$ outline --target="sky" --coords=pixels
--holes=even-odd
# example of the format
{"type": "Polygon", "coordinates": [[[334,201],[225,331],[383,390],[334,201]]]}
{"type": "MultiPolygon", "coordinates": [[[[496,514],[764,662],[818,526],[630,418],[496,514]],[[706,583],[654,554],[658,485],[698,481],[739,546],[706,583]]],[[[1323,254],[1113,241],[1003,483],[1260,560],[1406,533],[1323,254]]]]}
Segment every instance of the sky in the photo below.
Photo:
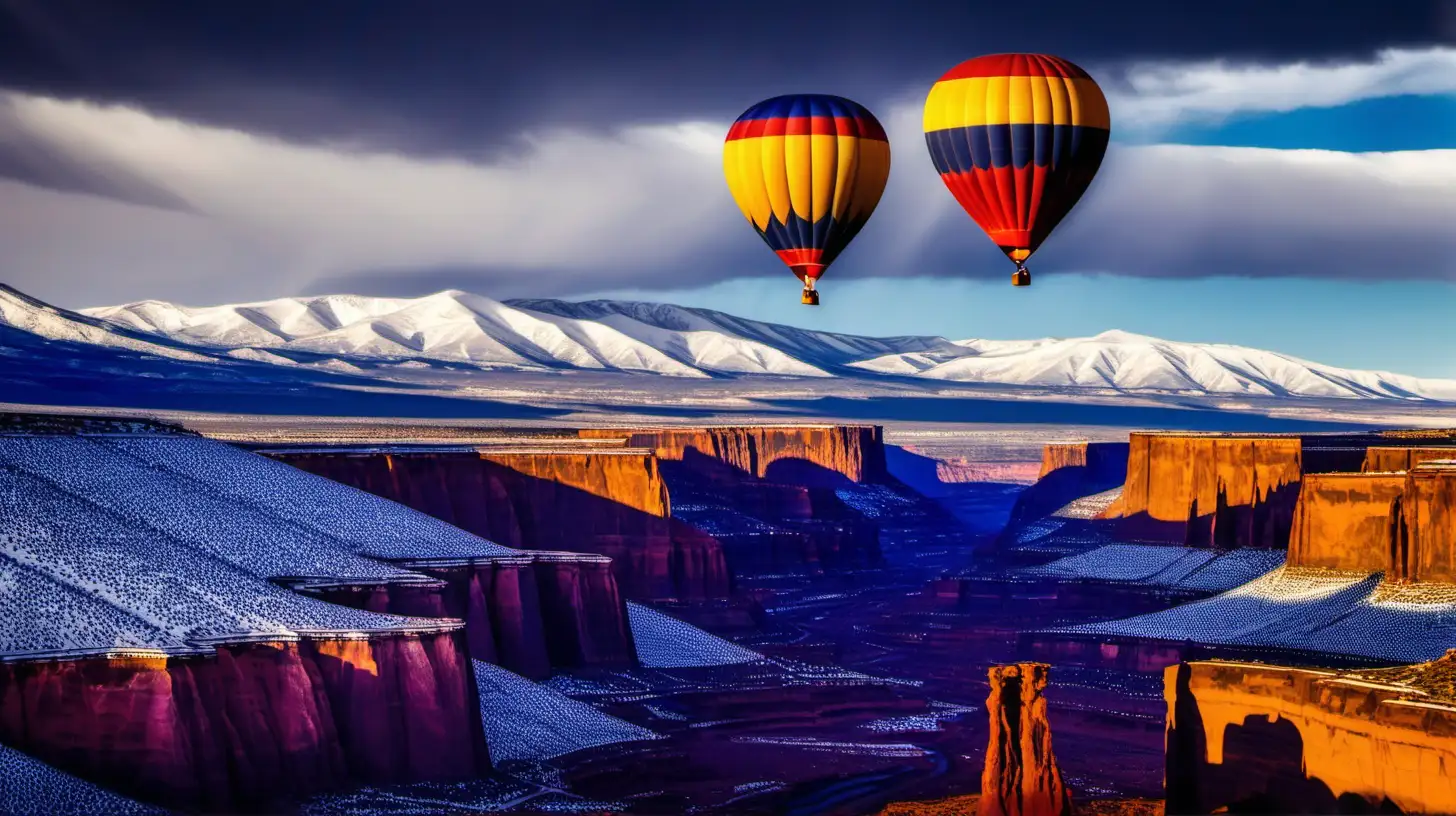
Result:
{"type": "Polygon", "coordinates": [[[1263,347],[1330,364],[1456,378],[1456,0],[1150,2],[759,2],[518,3],[292,0],[233,3],[0,0],[0,280],[63,307],[99,306],[152,298],[197,305],[330,293],[414,296],[454,287],[493,297],[627,297],[714,308],[752,318],[859,334],[1010,338],[1088,335],[1115,328],[1172,339],[1263,347]],[[1114,142],[1090,192],[1031,261],[1035,285],[1012,289],[1009,264],[945,191],[925,150],[919,111],[930,85],[951,66],[978,54],[1022,50],[1058,54],[1090,70],[1110,99],[1114,142]],[[797,283],[743,220],[722,179],[721,146],[730,121],[759,99],[790,92],[838,93],[867,105],[887,127],[893,155],[889,186],[869,224],[821,281],[822,307],[800,307],[797,283]]]}

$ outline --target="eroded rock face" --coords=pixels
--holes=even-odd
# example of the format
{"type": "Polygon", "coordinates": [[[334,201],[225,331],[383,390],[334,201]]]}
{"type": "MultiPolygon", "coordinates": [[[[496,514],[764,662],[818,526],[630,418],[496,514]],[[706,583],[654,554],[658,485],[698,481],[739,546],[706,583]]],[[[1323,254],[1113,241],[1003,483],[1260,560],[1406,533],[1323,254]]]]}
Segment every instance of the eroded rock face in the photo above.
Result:
{"type": "Polygon", "coordinates": [[[1165,779],[1168,813],[1254,812],[1287,813],[1387,812],[1456,813],[1456,778],[1448,770],[1456,766],[1456,709],[1446,703],[1422,701],[1421,695],[1395,686],[1339,677],[1336,673],[1256,664],[1234,663],[1184,663],[1165,670],[1165,696],[1168,704],[1165,779]]]}
{"type": "Polygon", "coordinates": [[[282,800],[355,783],[384,784],[399,782],[464,779],[486,771],[490,765],[462,631],[452,631],[345,640],[323,640],[220,646],[214,656],[181,658],[94,658],[0,664],[0,740],[59,768],[142,800],[190,810],[269,810],[282,800]]]}
{"type": "Polygon", "coordinates": [[[703,475],[731,478],[734,472],[766,481],[816,487],[831,487],[842,480],[859,483],[882,482],[888,478],[881,426],[840,425],[836,426],[782,426],[634,429],[589,429],[580,431],[582,438],[625,438],[628,446],[650,448],[663,460],[686,463],[703,475]]]}
{"type": "Polygon", "coordinates": [[[1386,579],[1428,582],[1456,583],[1456,465],[1439,462],[1425,462],[1408,472],[1399,516],[1392,521],[1396,526],[1392,534],[1392,562],[1386,579]]]}
{"type": "Polygon", "coordinates": [[[341,452],[275,453],[271,455],[297,467],[396,501],[503,545],[524,549],[591,553],[611,557],[617,580],[626,596],[647,599],[695,599],[727,596],[728,576],[721,548],[711,536],[689,533],[670,519],[667,492],[655,457],[648,452],[590,451],[503,451],[415,453],[341,452]]]}
{"type": "Polygon", "coordinates": [[[1109,509],[1106,517],[1119,519],[1119,531],[1125,538],[1210,547],[1285,547],[1289,541],[1302,473],[1302,439],[1295,437],[1226,436],[1181,434],[1135,433],[1130,436],[1127,478],[1121,497],[1109,509]]]}
{"type": "Polygon", "coordinates": [[[1069,816],[1072,812],[1070,796],[1058,769],[1052,747],[1046,700],[1043,695],[1048,679],[1049,666],[1040,662],[990,667],[989,674],[991,691],[987,701],[990,732],[978,809],[979,816],[1069,816]]]}
{"type": "Polygon", "coordinates": [[[409,568],[441,579],[438,584],[371,587],[348,586],[307,588],[303,591],[330,602],[388,614],[454,618],[465,620],[471,656],[533,679],[545,678],[556,670],[592,667],[627,667],[637,663],[625,606],[608,558],[587,554],[522,552],[519,557],[486,559],[462,565],[411,563],[409,568]]]}
{"type": "Polygon", "coordinates": [[[1318,567],[1340,570],[1370,572],[1386,571],[1391,560],[1394,524],[1398,517],[1407,480],[1405,474],[1361,473],[1357,474],[1308,474],[1304,476],[1289,545],[1288,565],[1294,567],[1318,567]]]}
{"type": "Polygon", "coordinates": [[[1423,462],[1452,459],[1456,459],[1456,446],[1442,447],[1403,447],[1373,446],[1366,450],[1360,471],[1370,473],[1401,472],[1408,471],[1423,462]]]}

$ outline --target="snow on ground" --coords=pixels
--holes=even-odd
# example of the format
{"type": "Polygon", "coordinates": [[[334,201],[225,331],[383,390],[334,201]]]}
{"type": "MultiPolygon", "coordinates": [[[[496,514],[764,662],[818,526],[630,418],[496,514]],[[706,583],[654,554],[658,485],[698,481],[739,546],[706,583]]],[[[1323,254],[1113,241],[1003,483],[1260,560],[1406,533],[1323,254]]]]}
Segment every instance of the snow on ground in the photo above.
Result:
{"type": "Polygon", "coordinates": [[[627,602],[629,621],[640,662],[647,668],[672,668],[737,664],[764,660],[763,656],[664,614],[639,604],[627,602]]]}
{"type": "Polygon", "coordinates": [[[1281,567],[1254,581],[1214,597],[1165,610],[1124,619],[1047,630],[1058,633],[1150,638],[1223,645],[1264,646],[1412,662],[1434,660],[1456,645],[1456,592],[1449,588],[1401,587],[1381,584],[1381,575],[1300,568],[1281,567]]]}
{"type": "MultiPolygon", "coordinates": [[[[111,513],[142,530],[151,530],[176,539],[262,579],[285,578],[336,579],[358,581],[415,581],[420,576],[353,553],[345,541],[301,526],[244,502],[239,502],[189,478],[147,464],[113,448],[81,437],[40,437],[0,436],[0,462],[111,513]]],[[[176,453],[205,467],[229,450],[226,445],[179,437],[173,446],[176,453]]]]}
{"type": "Polygon", "coordinates": [[[347,542],[352,552],[390,560],[427,560],[519,555],[517,551],[480,538],[426,514],[332,480],[318,477],[283,463],[218,442],[199,438],[141,436],[107,438],[98,442],[148,464],[194,480],[216,494],[226,495],[239,504],[254,507],[286,519],[290,523],[347,542]]]}
{"type": "MultiPolygon", "coordinates": [[[[348,632],[440,627],[441,622],[364,612],[305,597],[278,586],[244,565],[248,558],[223,556],[230,547],[224,539],[206,540],[174,518],[130,516],[107,505],[136,510],[114,494],[165,493],[160,483],[140,474],[131,482],[115,482],[95,495],[75,495],[58,484],[86,485],[81,470],[96,468],[95,458],[39,458],[55,482],[16,466],[14,436],[0,442],[0,506],[0,634],[0,654],[59,653],[101,653],[127,647],[169,651],[195,651],[211,643],[256,638],[291,640],[306,631],[348,632]]],[[[167,503],[156,507],[156,514],[178,513],[182,507],[167,503]]]]}
{"type": "Polygon", "coordinates": [[[580,750],[614,743],[661,738],[656,733],[600,712],[589,704],[578,702],[495,665],[474,660],[474,669],[489,750],[494,763],[515,760],[545,760],[580,750]]]}
{"type": "Polygon", "coordinates": [[[1086,520],[1096,519],[1114,503],[1122,495],[1123,487],[1119,486],[1111,489],[1076,499],[1051,514],[1052,517],[1069,519],[1086,520]]]}
{"type": "Polygon", "coordinates": [[[160,816],[168,811],[133,801],[56,769],[19,751],[0,745],[0,813],[9,816],[95,816],[100,813],[112,816],[160,816]]]}
{"type": "Polygon", "coordinates": [[[1223,552],[1201,548],[1150,545],[1110,544],[1041,565],[1017,570],[1016,575],[1029,577],[1135,583],[1149,586],[1217,591],[1233,589],[1282,565],[1285,555],[1283,551],[1246,549],[1223,552]]]}

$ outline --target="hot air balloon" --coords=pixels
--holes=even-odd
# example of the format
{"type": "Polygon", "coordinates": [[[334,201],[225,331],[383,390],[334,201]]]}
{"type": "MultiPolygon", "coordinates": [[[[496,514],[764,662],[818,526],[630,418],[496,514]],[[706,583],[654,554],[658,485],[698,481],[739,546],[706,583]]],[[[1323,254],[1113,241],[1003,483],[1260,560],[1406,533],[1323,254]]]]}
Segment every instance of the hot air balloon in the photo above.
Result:
{"type": "Polygon", "coordinates": [[[888,178],[890,160],[889,143],[881,125],[866,108],[850,100],[831,95],[803,94],[774,97],[752,106],[737,119],[728,132],[724,148],[724,171],[732,197],[758,234],[803,283],[802,304],[819,305],[816,282],[866,223],[880,198],[888,178]]]}
{"type": "Polygon", "coordinates": [[[1016,265],[1011,282],[1018,287],[1031,284],[1025,263],[1076,204],[1095,177],[1108,145],[1110,122],[1108,104],[1099,87],[1081,67],[1055,56],[1021,53],[988,55],[971,59],[950,70],[931,88],[924,109],[924,130],[931,158],[944,183],[973,220],[1016,265]]]}

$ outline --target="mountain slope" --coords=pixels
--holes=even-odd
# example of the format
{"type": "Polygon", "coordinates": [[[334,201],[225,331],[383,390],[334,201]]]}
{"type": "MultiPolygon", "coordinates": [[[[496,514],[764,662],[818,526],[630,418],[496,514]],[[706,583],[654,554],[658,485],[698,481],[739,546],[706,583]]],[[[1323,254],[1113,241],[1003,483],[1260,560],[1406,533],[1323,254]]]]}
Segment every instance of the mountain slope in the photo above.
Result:
{"type": "Polygon", "coordinates": [[[1456,382],[1335,368],[1268,351],[1226,345],[1179,343],[1114,330],[1089,338],[1002,341],[909,337],[873,338],[813,331],[749,320],[709,310],[637,302],[528,300],[499,301],[453,290],[415,299],[324,296],[192,309],[155,300],[84,311],[90,318],[119,327],[127,343],[146,336],[170,347],[252,360],[372,368],[406,363],[499,370],[584,370],[629,372],[692,378],[757,375],[913,379],[929,381],[1141,392],[1289,397],[1456,400],[1456,382]]]}

